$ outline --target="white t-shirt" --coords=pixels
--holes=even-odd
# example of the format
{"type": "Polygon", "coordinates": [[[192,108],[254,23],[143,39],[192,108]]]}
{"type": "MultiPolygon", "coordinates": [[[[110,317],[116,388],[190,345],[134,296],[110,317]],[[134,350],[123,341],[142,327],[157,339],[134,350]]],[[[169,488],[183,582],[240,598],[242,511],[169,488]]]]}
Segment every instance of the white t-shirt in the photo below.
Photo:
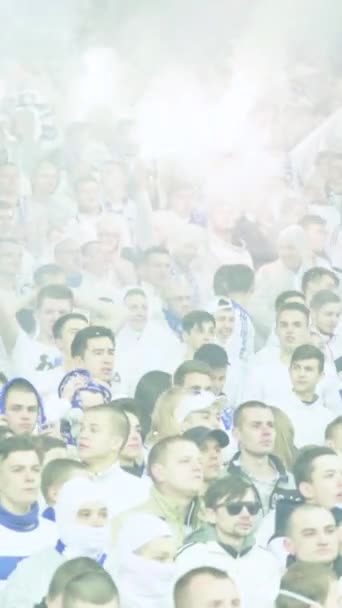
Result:
{"type": "Polygon", "coordinates": [[[312,403],[305,403],[292,391],[282,395],[280,399],[274,404],[285,412],[289,417],[294,426],[295,434],[294,442],[297,448],[301,448],[306,445],[324,445],[325,439],[324,435],[326,427],[334,418],[334,414],[324,405],[319,397],[312,403]]]}
{"type": "Polygon", "coordinates": [[[13,372],[14,376],[20,376],[24,377],[30,381],[35,385],[39,385],[39,381],[40,375],[57,367],[61,364],[62,356],[56,346],[44,344],[33,338],[27,335],[24,331],[20,331],[15,345],[11,355],[13,372]]]}

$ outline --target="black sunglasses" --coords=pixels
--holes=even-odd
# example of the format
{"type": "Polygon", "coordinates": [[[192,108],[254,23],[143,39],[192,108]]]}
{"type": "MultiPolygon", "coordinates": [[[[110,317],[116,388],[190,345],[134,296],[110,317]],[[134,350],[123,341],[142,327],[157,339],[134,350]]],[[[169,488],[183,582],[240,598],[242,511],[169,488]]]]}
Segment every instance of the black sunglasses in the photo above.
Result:
{"type": "Polygon", "coordinates": [[[228,514],[232,516],[239,515],[242,511],[245,507],[250,515],[256,515],[260,511],[261,507],[260,503],[256,502],[236,502],[230,503],[228,502],[217,506],[219,507],[224,506],[226,509],[228,514]]]}

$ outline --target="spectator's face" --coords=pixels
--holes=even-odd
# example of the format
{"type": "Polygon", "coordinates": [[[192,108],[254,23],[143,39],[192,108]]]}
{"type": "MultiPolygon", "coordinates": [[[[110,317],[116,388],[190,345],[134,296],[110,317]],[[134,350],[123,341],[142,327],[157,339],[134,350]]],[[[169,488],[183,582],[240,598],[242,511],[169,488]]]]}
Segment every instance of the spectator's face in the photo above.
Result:
{"type": "Polygon", "coordinates": [[[340,457],[336,455],[324,455],[315,459],[311,476],[310,481],[301,483],[299,487],[301,493],[306,499],[315,504],[330,509],[342,503],[342,463],[340,457]]]}
{"type": "Polygon", "coordinates": [[[100,273],[102,274],[104,266],[105,260],[105,253],[103,245],[99,242],[93,244],[88,246],[82,258],[82,262],[84,270],[93,274],[100,273]]]}
{"type": "Polygon", "coordinates": [[[116,454],[122,445],[122,437],[116,435],[113,429],[108,415],[104,412],[96,411],[96,408],[91,408],[85,411],[81,424],[78,448],[80,458],[85,462],[89,462],[106,457],[111,453],[116,454]]]}
{"type": "Polygon", "coordinates": [[[88,326],[87,322],[81,319],[71,319],[65,323],[61,333],[61,338],[56,338],[56,344],[62,353],[70,357],[71,345],[73,340],[76,334],[82,329],[88,326]]]}
{"type": "Polygon", "coordinates": [[[169,292],[166,299],[168,307],[173,314],[180,319],[181,319],[192,310],[192,294],[191,290],[189,286],[180,284],[178,288],[172,288],[169,292]]]}
{"type": "Polygon", "coordinates": [[[35,427],[37,422],[39,408],[38,405],[38,400],[36,396],[33,392],[24,391],[14,388],[9,390],[6,399],[6,409],[5,411],[7,424],[11,431],[16,435],[29,434],[33,433],[35,427]]]}
{"type": "Polygon", "coordinates": [[[53,194],[56,189],[58,182],[58,173],[57,169],[53,164],[47,163],[41,164],[37,173],[34,179],[33,185],[34,193],[43,196],[49,196],[53,194]]]}
{"type": "Polygon", "coordinates": [[[308,342],[309,342],[309,335],[308,322],[306,317],[302,312],[294,310],[286,310],[278,315],[276,332],[277,332],[282,350],[289,353],[293,352],[299,346],[308,342]]]}
{"type": "Polygon", "coordinates": [[[215,316],[216,324],[216,334],[218,339],[222,344],[226,344],[226,343],[231,336],[234,330],[235,322],[235,315],[233,310],[227,309],[219,309],[215,316]]]}
{"type": "Polygon", "coordinates": [[[300,266],[302,262],[302,257],[297,247],[293,245],[284,243],[278,246],[278,254],[279,258],[288,269],[293,271],[297,270],[300,266]]]}
{"type": "Polygon", "coordinates": [[[130,327],[135,331],[141,332],[145,328],[148,318],[148,303],[147,299],[145,295],[136,294],[134,295],[130,295],[125,298],[125,302],[128,313],[128,317],[127,322],[130,327]]]}
{"type": "Polygon", "coordinates": [[[215,526],[220,537],[221,538],[229,537],[242,538],[249,536],[255,527],[257,516],[260,510],[260,506],[256,499],[255,493],[249,489],[242,498],[236,498],[232,499],[228,496],[219,500],[214,509],[208,509],[208,514],[211,521],[215,526]]]}
{"type": "Polygon", "coordinates": [[[274,448],[275,436],[274,419],[273,412],[265,408],[251,408],[244,411],[240,419],[239,426],[234,429],[234,434],[241,448],[252,455],[264,455],[272,453],[274,448]]]}
{"type": "Polygon", "coordinates": [[[56,246],[55,253],[55,263],[63,270],[66,275],[74,273],[80,272],[81,262],[81,258],[80,249],[77,243],[71,240],[66,240],[56,246]]]}
{"type": "Polygon", "coordinates": [[[13,274],[18,274],[18,270],[20,270],[22,265],[22,260],[23,254],[22,247],[16,243],[5,242],[0,245],[0,260],[2,272],[10,275],[13,274]]]}
{"type": "Polygon", "coordinates": [[[323,290],[336,291],[336,286],[335,282],[332,277],[328,275],[324,275],[318,280],[312,281],[308,283],[306,290],[306,300],[309,307],[313,296],[320,291],[323,290]]]}
{"type": "Polygon", "coordinates": [[[204,441],[200,448],[202,456],[203,469],[204,475],[204,479],[206,482],[210,482],[218,478],[222,470],[223,461],[222,450],[217,440],[212,438],[209,438],[204,441]]]}
{"type": "Polygon", "coordinates": [[[294,390],[299,393],[314,392],[322,376],[317,359],[304,359],[306,360],[295,361],[290,368],[290,376],[294,390]]]}
{"type": "Polygon", "coordinates": [[[220,368],[212,369],[211,377],[212,383],[212,391],[213,391],[215,395],[221,395],[224,391],[227,375],[227,369],[226,367],[224,368],[220,368]]]}
{"type": "Polygon", "coordinates": [[[17,167],[10,165],[5,165],[0,168],[0,193],[5,196],[6,195],[12,196],[15,195],[19,196],[19,173],[17,167]]]}
{"type": "Polygon", "coordinates": [[[10,454],[0,465],[1,502],[2,506],[8,510],[24,514],[38,498],[40,485],[41,469],[41,465],[37,454],[33,451],[18,451],[10,454]]]}
{"type": "Polygon", "coordinates": [[[341,303],[339,302],[337,303],[330,303],[323,305],[320,309],[316,310],[312,310],[311,314],[313,323],[318,330],[325,335],[332,336],[335,332],[339,322],[341,315],[341,303]]]}
{"type": "Polygon", "coordinates": [[[185,497],[193,497],[199,495],[202,489],[203,479],[203,468],[200,451],[194,443],[190,442],[180,442],[173,445],[169,446],[163,463],[156,463],[152,468],[153,476],[159,485],[167,486],[169,491],[185,497]]]}
{"type": "Polygon", "coordinates": [[[319,254],[325,251],[327,244],[328,232],[326,226],[313,224],[305,228],[307,239],[308,244],[311,251],[317,254],[319,254]]]}
{"type": "Polygon", "coordinates": [[[289,536],[286,542],[287,548],[292,555],[296,556],[296,559],[303,562],[318,563],[330,563],[335,560],[338,554],[338,535],[335,521],[333,515],[326,509],[314,509],[311,511],[299,511],[292,515],[289,536]]]}
{"type": "Polygon", "coordinates": [[[212,429],[216,429],[220,428],[221,417],[217,407],[213,405],[211,407],[198,411],[193,412],[187,416],[183,423],[182,428],[183,432],[192,428],[199,427],[206,427],[212,429]]]}
{"type": "Polygon", "coordinates": [[[170,277],[171,269],[171,260],[169,254],[159,253],[155,253],[150,255],[144,267],[144,278],[158,289],[161,285],[165,285],[170,277]]]}
{"type": "Polygon", "coordinates": [[[215,341],[215,325],[211,321],[198,324],[193,326],[189,333],[184,332],[183,336],[185,341],[191,349],[195,352],[202,346],[205,344],[214,343],[215,341]]]}
{"type": "Polygon", "coordinates": [[[40,308],[36,310],[36,315],[40,328],[41,333],[48,334],[46,335],[52,336],[52,329],[54,324],[60,317],[65,315],[71,313],[72,309],[72,302],[68,299],[58,299],[46,297],[42,302],[40,308]]]}
{"type": "Polygon", "coordinates": [[[91,502],[91,496],[89,502],[84,504],[78,511],[76,515],[76,522],[82,525],[96,528],[103,527],[107,524],[108,520],[108,511],[107,507],[100,503],[95,502],[91,502]]]}
{"type": "Polygon", "coordinates": [[[136,551],[136,554],[144,558],[144,559],[156,561],[163,563],[173,562],[175,558],[177,550],[175,539],[172,537],[161,537],[153,540],[142,547],[136,551]]]}
{"type": "Polygon", "coordinates": [[[142,431],[139,419],[131,412],[126,412],[130,425],[130,430],[128,439],[120,455],[125,461],[127,460],[133,463],[138,462],[142,455],[143,446],[142,435],[142,431]]]}
{"type": "Polygon", "coordinates": [[[333,432],[331,439],[327,440],[327,445],[336,451],[337,453],[342,454],[342,424],[337,424],[334,429],[333,432]]]}
{"type": "Polygon", "coordinates": [[[76,357],[75,360],[76,364],[86,369],[90,374],[93,379],[105,382],[109,382],[112,380],[115,360],[115,349],[113,343],[109,337],[104,336],[102,337],[95,337],[88,340],[87,347],[84,353],[83,357],[76,357]]]}
{"type": "Polygon", "coordinates": [[[77,192],[77,198],[79,211],[82,213],[96,213],[99,209],[100,202],[99,195],[99,189],[97,183],[92,181],[80,183],[77,192]]]}
{"type": "Polygon", "coordinates": [[[206,374],[194,372],[195,373],[189,373],[185,375],[183,384],[183,388],[190,390],[193,392],[198,393],[204,391],[212,391],[212,384],[211,377],[206,374]]]}
{"type": "Polygon", "coordinates": [[[97,227],[97,237],[102,247],[102,251],[104,256],[110,256],[119,250],[122,238],[121,229],[113,224],[109,223],[105,225],[101,221],[97,227]]]}
{"type": "MultiPolygon", "coordinates": [[[[187,608],[240,608],[241,604],[239,594],[235,585],[230,579],[219,579],[207,574],[202,574],[195,577],[191,582],[187,591],[187,608]]],[[[183,603],[178,607],[176,603],[176,608],[184,608],[183,603]]]]}

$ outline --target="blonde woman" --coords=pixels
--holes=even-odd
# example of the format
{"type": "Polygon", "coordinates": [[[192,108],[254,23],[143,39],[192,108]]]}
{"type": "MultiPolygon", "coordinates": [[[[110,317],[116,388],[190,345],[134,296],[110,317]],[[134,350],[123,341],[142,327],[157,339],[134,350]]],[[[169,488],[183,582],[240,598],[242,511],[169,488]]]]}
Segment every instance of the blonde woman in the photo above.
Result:
{"type": "Polygon", "coordinates": [[[152,414],[152,418],[151,431],[147,437],[146,443],[148,447],[153,445],[160,440],[166,437],[183,433],[191,428],[200,426],[210,428],[221,428],[221,413],[222,407],[221,400],[216,397],[213,393],[206,391],[199,394],[195,394],[191,391],[182,388],[174,387],[163,393],[158,399],[152,414]]]}
{"type": "Polygon", "coordinates": [[[276,435],[274,450],[274,454],[281,460],[287,471],[292,471],[293,465],[297,455],[298,451],[294,444],[294,438],[295,434],[293,424],[285,412],[278,408],[272,406],[272,409],[274,416],[276,435]]]}

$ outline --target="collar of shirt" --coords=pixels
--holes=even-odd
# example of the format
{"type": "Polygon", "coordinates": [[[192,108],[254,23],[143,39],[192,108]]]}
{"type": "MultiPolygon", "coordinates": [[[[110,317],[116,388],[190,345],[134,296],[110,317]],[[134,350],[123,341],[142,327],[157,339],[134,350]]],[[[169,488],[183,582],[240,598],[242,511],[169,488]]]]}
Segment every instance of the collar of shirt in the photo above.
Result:
{"type": "Polygon", "coordinates": [[[107,469],[105,471],[97,472],[92,472],[90,473],[90,477],[94,480],[108,480],[112,478],[114,476],[118,476],[123,472],[118,462],[116,462],[107,469]]]}

